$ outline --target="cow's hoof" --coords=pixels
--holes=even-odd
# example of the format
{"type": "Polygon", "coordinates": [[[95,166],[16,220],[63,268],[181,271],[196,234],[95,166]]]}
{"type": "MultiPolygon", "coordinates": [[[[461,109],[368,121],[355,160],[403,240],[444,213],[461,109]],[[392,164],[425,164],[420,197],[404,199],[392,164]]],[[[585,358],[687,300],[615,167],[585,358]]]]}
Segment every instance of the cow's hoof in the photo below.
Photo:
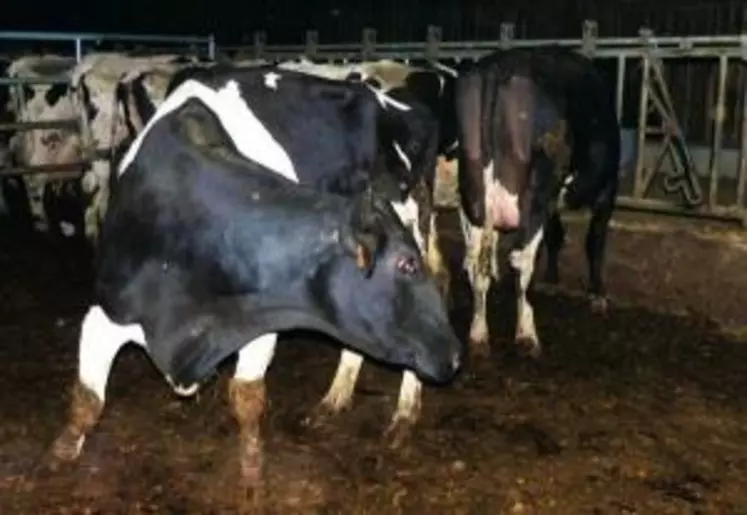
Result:
{"type": "Polygon", "coordinates": [[[589,296],[589,300],[590,306],[591,311],[596,314],[606,314],[609,308],[609,301],[606,296],[602,295],[593,295],[595,294],[589,296]]]}
{"type": "Polygon", "coordinates": [[[536,337],[520,335],[516,337],[515,342],[518,350],[521,355],[534,359],[538,359],[541,357],[542,349],[540,343],[536,337]]]}
{"type": "Polygon", "coordinates": [[[489,345],[486,339],[477,339],[470,337],[469,342],[469,351],[472,356],[478,358],[487,358],[491,355],[491,350],[489,345]]]}
{"type": "Polygon", "coordinates": [[[55,460],[66,462],[70,462],[76,460],[79,456],[83,441],[83,438],[75,435],[68,430],[65,430],[54,442],[51,448],[51,457],[55,460]]]}
{"type": "Polygon", "coordinates": [[[386,429],[383,436],[386,441],[387,439],[389,448],[393,450],[401,449],[410,439],[414,429],[415,421],[404,418],[395,418],[386,429]]]}

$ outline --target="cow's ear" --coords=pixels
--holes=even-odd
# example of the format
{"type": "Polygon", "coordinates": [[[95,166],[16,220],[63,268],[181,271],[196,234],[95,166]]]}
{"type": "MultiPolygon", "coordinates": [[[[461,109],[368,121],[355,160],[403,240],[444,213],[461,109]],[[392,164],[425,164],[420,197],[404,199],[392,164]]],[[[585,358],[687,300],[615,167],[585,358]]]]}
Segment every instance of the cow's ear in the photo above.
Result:
{"type": "Polygon", "coordinates": [[[349,223],[349,231],[348,236],[345,240],[345,245],[355,257],[357,265],[367,276],[371,274],[375,265],[375,258],[383,237],[380,216],[375,207],[375,201],[373,191],[369,188],[363,193],[357,196],[352,207],[349,223]]]}

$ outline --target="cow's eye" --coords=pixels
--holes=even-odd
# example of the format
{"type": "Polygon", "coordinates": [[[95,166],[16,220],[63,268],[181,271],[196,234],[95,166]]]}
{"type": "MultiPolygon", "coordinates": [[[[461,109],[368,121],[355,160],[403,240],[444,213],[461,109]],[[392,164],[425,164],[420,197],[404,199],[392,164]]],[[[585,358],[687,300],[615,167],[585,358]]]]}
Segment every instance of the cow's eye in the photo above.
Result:
{"type": "Polygon", "coordinates": [[[412,276],[416,274],[419,270],[419,266],[417,260],[413,257],[410,256],[406,257],[401,257],[397,262],[397,270],[401,273],[407,276],[412,276]]]}

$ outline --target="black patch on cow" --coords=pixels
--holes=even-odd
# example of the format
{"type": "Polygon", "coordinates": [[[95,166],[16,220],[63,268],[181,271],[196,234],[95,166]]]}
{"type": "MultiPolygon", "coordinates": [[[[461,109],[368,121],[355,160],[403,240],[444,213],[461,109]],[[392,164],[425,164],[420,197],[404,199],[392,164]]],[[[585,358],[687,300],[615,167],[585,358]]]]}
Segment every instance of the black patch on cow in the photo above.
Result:
{"type": "Polygon", "coordinates": [[[45,94],[45,102],[51,107],[55,106],[59,100],[67,94],[70,89],[70,85],[66,83],[56,83],[47,90],[45,94]]]}
{"type": "Polygon", "coordinates": [[[134,101],[138,116],[144,125],[155,113],[156,107],[151,100],[145,87],[144,82],[147,77],[147,74],[143,73],[131,81],[130,92],[134,101]]]}
{"type": "Polygon", "coordinates": [[[83,98],[83,101],[86,112],[86,116],[89,121],[93,121],[96,117],[99,111],[99,109],[92,103],[91,98],[90,90],[87,85],[84,78],[81,78],[80,82],[79,82],[83,98]]]}

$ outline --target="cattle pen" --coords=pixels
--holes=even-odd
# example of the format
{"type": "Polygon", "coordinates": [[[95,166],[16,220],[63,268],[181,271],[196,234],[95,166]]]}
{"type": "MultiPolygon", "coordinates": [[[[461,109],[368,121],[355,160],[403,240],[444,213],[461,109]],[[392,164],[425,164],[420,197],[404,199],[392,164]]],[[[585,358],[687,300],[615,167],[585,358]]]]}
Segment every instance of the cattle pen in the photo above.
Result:
{"type": "MultiPolygon", "coordinates": [[[[321,44],[319,31],[307,31],[303,44],[270,44],[267,32],[254,32],[252,45],[224,45],[214,36],[155,36],[0,32],[0,40],[18,43],[17,57],[30,42],[79,62],[88,52],[133,50],[138,54],[183,53],[226,63],[248,58],[274,61],[302,56],[321,62],[339,63],[373,59],[453,61],[474,60],[495,48],[564,46],[598,59],[614,90],[626,153],[605,272],[612,309],[604,316],[592,314],[581,297],[584,283],[584,226],[571,214],[559,288],[536,279],[537,328],[545,335],[546,351],[536,362],[515,353],[511,285],[503,281],[491,291],[489,323],[495,328],[490,357],[471,360],[454,386],[425,390],[422,418],[404,448],[391,448],[382,431],[396,398],[399,373],[375,365],[364,367],[352,409],[336,418],[311,426],[306,418],[322,396],[334,371],[340,348],[334,343],[306,333],[287,335],[268,376],[269,407],[263,427],[268,452],[263,504],[267,513],[588,514],[747,514],[747,403],[747,192],[747,34],[720,36],[658,36],[645,28],[633,37],[602,37],[589,19],[577,39],[527,39],[515,37],[515,24],[502,23],[496,40],[444,41],[440,27],[430,26],[423,42],[381,42],[375,29],[364,29],[358,42],[321,44]]],[[[138,348],[123,349],[108,388],[107,409],[78,463],[60,468],[47,466],[49,446],[62,426],[75,367],[80,322],[91,297],[90,248],[79,242],[5,236],[10,221],[2,221],[0,254],[0,355],[6,365],[0,386],[0,513],[235,513],[243,500],[236,500],[235,424],[226,408],[230,363],[191,400],[176,397],[138,348]]],[[[468,332],[470,293],[459,275],[464,247],[457,228],[454,168],[439,169],[440,227],[454,280],[452,320],[460,335],[468,332]]],[[[77,179],[99,150],[88,135],[80,161],[43,166],[6,165],[0,176],[51,175],[77,179]]],[[[76,118],[40,121],[14,120],[0,125],[0,130],[31,131],[56,127],[88,134],[84,113],[76,118]]],[[[19,89],[51,81],[43,77],[2,77],[0,84],[19,89]]],[[[70,82],[66,74],[51,82],[70,82]]]]}

